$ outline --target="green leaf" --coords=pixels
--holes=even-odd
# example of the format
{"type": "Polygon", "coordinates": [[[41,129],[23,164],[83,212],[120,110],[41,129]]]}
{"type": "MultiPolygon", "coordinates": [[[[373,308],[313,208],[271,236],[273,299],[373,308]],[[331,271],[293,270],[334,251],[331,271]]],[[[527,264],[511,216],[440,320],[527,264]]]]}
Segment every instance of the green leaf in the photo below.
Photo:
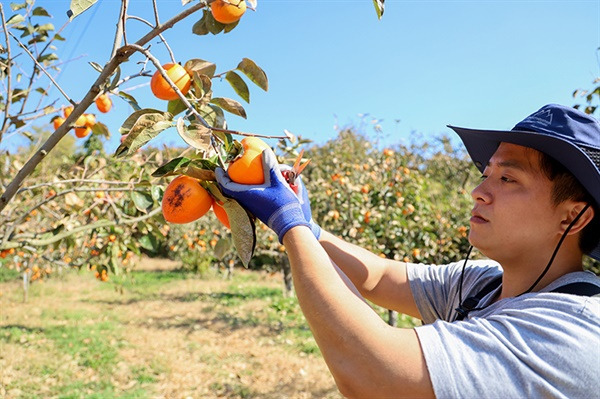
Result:
{"type": "Polygon", "coordinates": [[[15,14],[6,21],[6,23],[7,25],[16,24],[20,23],[24,21],[24,17],[20,14],[15,14]]]}
{"type": "Polygon", "coordinates": [[[247,267],[253,255],[256,243],[256,238],[255,225],[253,220],[243,207],[236,201],[232,199],[225,199],[223,206],[228,216],[231,228],[231,232],[234,246],[240,259],[245,267],[247,267]]]}
{"type": "Polygon", "coordinates": [[[233,71],[228,71],[225,78],[227,82],[229,82],[232,87],[237,94],[244,100],[248,103],[250,102],[250,94],[249,89],[247,85],[240,75],[233,71]]]}
{"type": "Polygon", "coordinates": [[[38,32],[45,32],[52,31],[54,30],[54,26],[52,23],[49,23],[41,25],[37,26],[36,24],[35,29],[35,31],[38,32]]]}
{"type": "Polygon", "coordinates": [[[191,159],[184,157],[179,157],[172,160],[161,166],[152,173],[152,177],[162,177],[170,175],[175,171],[179,169],[188,165],[191,161],[191,159]]]}
{"type": "Polygon", "coordinates": [[[266,74],[255,62],[248,58],[243,58],[241,62],[238,64],[237,69],[244,73],[249,79],[259,87],[265,91],[269,90],[268,89],[268,80],[266,74]]]}
{"type": "Polygon", "coordinates": [[[152,186],[151,191],[152,198],[156,201],[159,202],[162,200],[164,193],[164,189],[162,186],[154,185],[156,186],[152,186]]]}
{"type": "Polygon", "coordinates": [[[111,83],[110,82],[109,90],[112,90],[118,87],[118,83],[120,79],[121,73],[121,69],[118,65],[114,73],[114,76],[111,83]]]}
{"type": "Polygon", "coordinates": [[[184,67],[187,71],[192,72],[196,72],[199,74],[208,75],[211,79],[214,75],[216,70],[216,64],[211,62],[200,59],[190,59],[185,63],[184,67]]]}
{"type": "Polygon", "coordinates": [[[131,191],[131,197],[133,201],[135,206],[139,211],[147,213],[152,207],[154,202],[151,194],[143,192],[137,191],[131,191]]]}
{"type": "Polygon", "coordinates": [[[381,19],[384,13],[384,1],[386,0],[373,0],[373,2],[378,19],[381,19]]]}
{"type": "Polygon", "coordinates": [[[51,17],[51,15],[42,7],[37,7],[32,11],[32,15],[37,16],[42,16],[51,17]]]}
{"type": "Polygon", "coordinates": [[[206,24],[207,16],[207,11],[203,9],[203,17],[195,23],[194,24],[192,28],[192,33],[198,35],[206,35],[210,33],[208,29],[206,24]]]}
{"type": "MultiPolygon", "coordinates": [[[[155,114],[157,113],[161,115],[162,111],[150,108],[146,108],[138,110],[130,115],[123,123],[119,131],[123,135],[128,134],[133,127],[135,125],[139,118],[146,114],[155,114]]],[[[121,97],[121,92],[119,94],[121,97]]]]}
{"type": "Polygon", "coordinates": [[[214,253],[215,257],[219,260],[222,260],[229,251],[231,247],[231,242],[228,238],[222,237],[216,244],[214,248],[214,253]]]}
{"type": "Polygon", "coordinates": [[[183,118],[179,118],[176,125],[177,131],[183,140],[189,145],[197,149],[202,151],[206,151],[210,148],[211,142],[211,129],[199,124],[195,124],[188,126],[185,125],[183,118]]]}
{"type": "Polygon", "coordinates": [[[221,22],[216,21],[212,15],[212,13],[208,12],[205,17],[206,17],[206,22],[205,20],[206,27],[211,34],[216,35],[223,31],[224,27],[225,29],[225,24],[219,23],[221,22]]]}
{"type": "Polygon", "coordinates": [[[71,21],[76,17],[85,11],[98,1],[96,0],[71,0],[70,7],[71,8],[67,11],[67,15],[71,21]]]}
{"type": "Polygon", "coordinates": [[[149,234],[142,236],[139,240],[140,246],[150,251],[155,252],[156,252],[157,248],[158,248],[158,244],[155,236],[151,234],[149,234]]]}
{"type": "Polygon", "coordinates": [[[231,31],[239,24],[240,20],[234,22],[229,24],[225,24],[224,29],[224,33],[227,33],[231,31]]]}
{"type": "Polygon", "coordinates": [[[92,128],[92,132],[97,135],[101,135],[108,139],[109,137],[110,139],[110,131],[106,125],[100,122],[96,122],[92,128]]]}
{"type": "Polygon", "coordinates": [[[97,71],[101,73],[103,71],[103,67],[99,64],[95,62],[89,62],[90,65],[97,71]]]}
{"type": "Polygon", "coordinates": [[[242,105],[238,102],[232,99],[226,98],[221,98],[217,97],[212,99],[211,103],[229,112],[242,117],[246,119],[246,113],[242,105]]]}
{"type": "Polygon", "coordinates": [[[179,98],[172,100],[168,101],[167,111],[174,116],[175,116],[186,110],[187,108],[183,101],[179,98]]]}
{"type": "Polygon", "coordinates": [[[10,6],[12,11],[17,11],[17,10],[26,8],[28,4],[29,3],[25,2],[23,3],[11,3],[10,6]]]}
{"type": "Polygon", "coordinates": [[[210,126],[220,128],[225,128],[226,123],[223,110],[219,107],[209,104],[201,107],[199,112],[202,117],[210,126]]]}
{"type": "Polygon", "coordinates": [[[129,103],[132,108],[136,111],[140,111],[141,109],[136,99],[131,95],[122,91],[118,91],[118,96],[122,98],[129,103]]]}
{"type": "Polygon", "coordinates": [[[173,126],[171,119],[172,116],[168,113],[145,113],[140,116],[129,131],[126,138],[117,149],[115,153],[115,156],[119,157],[132,154],[163,131],[173,126]]]}

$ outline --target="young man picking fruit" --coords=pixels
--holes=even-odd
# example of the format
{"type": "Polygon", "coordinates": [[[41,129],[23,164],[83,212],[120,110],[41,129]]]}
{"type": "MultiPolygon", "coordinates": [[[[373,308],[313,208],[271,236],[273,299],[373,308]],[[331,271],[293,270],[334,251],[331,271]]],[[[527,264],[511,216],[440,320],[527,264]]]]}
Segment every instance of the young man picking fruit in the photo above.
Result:
{"type": "Polygon", "coordinates": [[[307,194],[300,179],[298,196],[287,186],[271,150],[263,151],[265,183],[259,186],[233,184],[222,169],[216,172],[224,193],[235,199],[274,230],[285,245],[289,257],[298,299],[316,340],[341,392],[348,397],[369,398],[431,397],[446,398],[504,398],[537,397],[588,398],[600,393],[600,380],[596,376],[600,360],[600,296],[600,278],[581,269],[584,253],[600,261],[600,122],[572,108],[549,104],[507,131],[476,130],[452,127],[463,141],[477,167],[483,172],[482,181],[472,192],[470,243],[491,260],[463,261],[443,266],[409,264],[380,258],[321,229],[312,219],[307,194]],[[388,326],[364,300],[422,319],[425,324],[411,330],[388,326]]]}

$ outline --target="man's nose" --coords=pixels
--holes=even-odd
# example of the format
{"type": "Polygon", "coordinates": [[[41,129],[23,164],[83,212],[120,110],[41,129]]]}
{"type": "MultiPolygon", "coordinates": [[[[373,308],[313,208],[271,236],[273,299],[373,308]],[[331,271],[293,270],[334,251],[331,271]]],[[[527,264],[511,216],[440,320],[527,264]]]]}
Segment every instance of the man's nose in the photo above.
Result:
{"type": "Polygon", "coordinates": [[[489,184],[486,183],[487,179],[484,179],[472,190],[471,195],[475,202],[483,202],[487,203],[491,202],[492,196],[489,189],[489,184]]]}

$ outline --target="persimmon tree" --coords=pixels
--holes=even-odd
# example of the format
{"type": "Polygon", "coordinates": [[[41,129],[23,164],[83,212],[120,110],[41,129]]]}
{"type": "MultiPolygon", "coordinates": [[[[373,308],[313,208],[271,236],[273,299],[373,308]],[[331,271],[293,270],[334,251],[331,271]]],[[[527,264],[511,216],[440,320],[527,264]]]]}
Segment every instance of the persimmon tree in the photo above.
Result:
{"type": "MultiPolygon", "coordinates": [[[[209,9],[210,1],[182,2],[182,10],[164,23],[160,22],[156,2],[152,2],[156,19],[151,23],[133,15],[127,0],[120,3],[120,12],[112,50],[105,63],[89,62],[99,75],[80,100],[73,99],[55,80],[61,62],[54,47],[65,40],[50,22],[52,15],[32,1],[11,5],[12,16],[0,3],[0,14],[5,41],[1,48],[1,76],[5,89],[0,99],[3,120],[0,129],[0,142],[22,135],[32,140],[33,153],[22,163],[7,152],[2,155],[0,210],[0,258],[10,257],[14,265],[28,265],[43,257],[51,267],[98,264],[98,278],[105,279],[107,269],[116,274],[129,261],[130,255],[143,249],[157,249],[159,237],[168,235],[168,228],[161,216],[160,202],[168,176],[185,175],[198,179],[218,198],[219,192],[213,173],[215,166],[225,167],[240,152],[241,146],[235,136],[257,135],[228,129],[225,112],[246,118],[246,112],[238,100],[216,96],[212,89],[212,80],[223,79],[228,82],[243,101],[249,102],[249,82],[268,90],[267,74],[253,61],[246,57],[231,68],[219,73],[215,63],[198,58],[199,54],[182,54],[175,57],[168,44],[165,32],[183,19],[197,15],[191,35],[224,34],[235,28],[240,21],[224,24],[216,21],[209,9]],[[127,103],[133,111],[119,129],[121,143],[113,157],[104,154],[100,138],[110,136],[109,128],[89,111],[94,102],[100,112],[109,112],[106,98],[127,103]],[[177,97],[166,102],[164,109],[144,108],[145,96],[122,89],[124,85],[135,80],[150,80],[152,67],[173,90],[177,97]],[[167,49],[173,64],[180,60],[192,83],[185,96],[147,45],[157,36],[167,49]],[[78,130],[85,136],[84,151],[73,164],[57,166],[50,155],[65,138],[73,138],[67,133],[78,130]],[[190,146],[176,154],[140,149],[168,128],[174,128],[190,146]],[[144,23],[149,28],[142,37],[132,42],[126,32],[126,23],[133,20],[144,23]],[[48,136],[43,135],[37,124],[53,122],[54,131],[48,136]],[[59,99],[49,97],[49,87],[55,87],[61,95],[59,99]],[[48,165],[56,168],[51,175],[46,174],[48,165]],[[22,78],[21,71],[28,67],[27,79],[22,78]],[[54,176],[48,181],[38,181],[42,177],[54,176]]],[[[254,251],[255,231],[252,219],[235,201],[222,199],[230,218],[233,240],[243,261],[247,265],[254,251]]],[[[94,5],[94,1],[72,0],[69,13],[71,20],[94,5]]],[[[291,134],[283,134],[280,139],[295,139],[291,134]]],[[[256,1],[248,1],[250,8],[256,9],[256,1]]],[[[217,252],[227,253],[224,243],[217,252]]]]}

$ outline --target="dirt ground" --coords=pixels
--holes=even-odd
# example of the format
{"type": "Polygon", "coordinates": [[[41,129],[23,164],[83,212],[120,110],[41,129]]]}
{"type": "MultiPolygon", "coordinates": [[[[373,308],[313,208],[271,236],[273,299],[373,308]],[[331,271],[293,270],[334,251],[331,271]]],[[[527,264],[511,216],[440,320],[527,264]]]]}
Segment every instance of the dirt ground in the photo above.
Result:
{"type": "MultiPolygon", "coordinates": [[[[73,311],[88,311],[96,316],[83,323],[93,323],[103,318],[117,318],[122,345],[118,345],[118,362],[110,374],[116,392],[127,392],[137,385],[154,398],[213,398],[226,397],[281,398],[342,398],[320,354],[306,353],[296,350],[271,329],[260,323],[253,325],[232,323],[217,315],[221,310],[197,298],[224,290],[231,282],[221,279],[184,279],[167,283],[155,297],[149,298],[119,293],[105,288],[99,292],[99,283],[92,278],[77,275],[62,279],[52,279],[44,283],[39,295],[31,295],[27,304],[22,303],[22,288],[17,282],[0,283],[0,328],[23,325],[30,331],[45,328],[37,316],[63,308],[73,311]],[[139,377],[141,369],[151,376],[147,381],[139,377]]],[[[97,371],[71,364],[77,360],[67,357],[61,361],[54,376],[36,376],[35,367],[24,364],[48,363],[48,352],[35,350],[36,346],[0,341],[3,347],[0,354],[0,397],[42,397],[43,389],[36,393],[26,392],[16,387],[21,379],[38,379],[41,386],[60,384],[63,379],[99,379],[97,371]]],[[[178,266],[174,262],[145,259],[138,269],[153,270],[169,270],[178,266]]],[[[265,276],[261,283],[274,287],[281,287],[281,276],[265,276]]],[[[244,303],[243,312],[265,305],[259,301],[244,303]]]]}

